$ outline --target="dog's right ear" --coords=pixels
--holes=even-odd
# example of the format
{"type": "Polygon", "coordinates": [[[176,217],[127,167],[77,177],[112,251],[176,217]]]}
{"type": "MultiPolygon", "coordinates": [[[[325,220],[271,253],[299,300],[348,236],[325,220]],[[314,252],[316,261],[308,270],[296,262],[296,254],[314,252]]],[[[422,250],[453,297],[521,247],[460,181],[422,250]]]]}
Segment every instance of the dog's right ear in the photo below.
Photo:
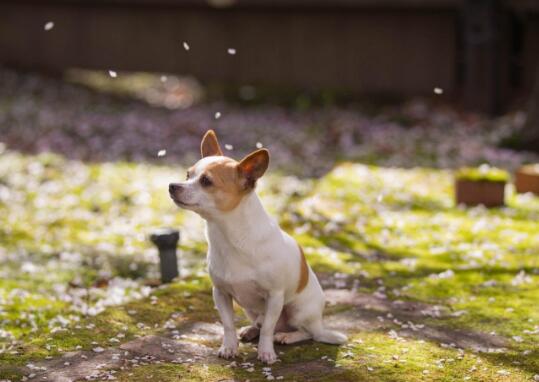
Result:
{"type": "Polygon", "coordinates": [[[248,155],[244,158],[238,163],[238,168],[239,174],[246,180],[245,184],[246,188],[254,188],[257,180],[264,174],[268,167],[269,163],[269,151],[266,149],[260,149],[255,151],[248,155]]]}
{"type": "Polygon", "coordinates": [[[201,155],[203,158],[209,156],[222,156],[223,154],[221,149],[216,135],[213,130],[208,130],[205,134],[202,140],[201,145],[201,155]]]}

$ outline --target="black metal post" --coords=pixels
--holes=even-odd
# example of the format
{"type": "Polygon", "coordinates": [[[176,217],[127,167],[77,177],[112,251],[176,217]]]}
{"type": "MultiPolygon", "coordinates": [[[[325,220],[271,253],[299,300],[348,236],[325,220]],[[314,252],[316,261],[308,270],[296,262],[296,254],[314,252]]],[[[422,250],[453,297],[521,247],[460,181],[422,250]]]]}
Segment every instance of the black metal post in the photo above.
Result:
{"type": "Polygon", "coordinates": [[[161,281],[164,283],[169,283],[175,278],[179,276],[178,265],[176,250],[177,244],[180,238],[180,235],[178,230],[167,228],[162,228],[151,234],[150,239],[157,247],[159,252],[160,261],[161,281]]]}

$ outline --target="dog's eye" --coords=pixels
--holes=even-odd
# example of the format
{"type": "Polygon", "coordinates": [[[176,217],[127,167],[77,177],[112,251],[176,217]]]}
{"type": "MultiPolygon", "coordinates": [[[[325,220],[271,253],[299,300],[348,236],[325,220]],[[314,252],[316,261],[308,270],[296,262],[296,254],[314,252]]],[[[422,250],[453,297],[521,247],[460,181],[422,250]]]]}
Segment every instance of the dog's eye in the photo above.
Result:
{"type": "Polygon", "coordinates": [[[200,184],[204,187],[208,187],[212,185],[213,184],[212,182],[207,176],[203,175],[200,179],[200,184]]]}

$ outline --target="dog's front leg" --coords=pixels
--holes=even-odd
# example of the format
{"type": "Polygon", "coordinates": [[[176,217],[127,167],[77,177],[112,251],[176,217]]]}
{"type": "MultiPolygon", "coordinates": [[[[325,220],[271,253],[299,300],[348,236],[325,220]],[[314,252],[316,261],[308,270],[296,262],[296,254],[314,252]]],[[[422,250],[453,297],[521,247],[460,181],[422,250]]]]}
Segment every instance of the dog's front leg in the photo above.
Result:
{"type": "Polygon", "coordinates": [[[266,310],[260,333],[258,349],[258,359],[269,364],[274,363],[277,358],[274,350],[273,339],[276,324],[282,312],[284,301],[284,291],[278,291],[276,292],[272,292],[271,291],[266,303],[266,310]]]}
{"type": "Polygon", "coordinates": [[[234,324],[234,316],[232,298],[229,294],[222,291],[215,287],[213,287],[213,298],[221,319],[223,325],[224,331],[223,343],[219,350],[218,355],[223,358],[231,358],[237,355],[238,349],[238,341],[234,324]]]}

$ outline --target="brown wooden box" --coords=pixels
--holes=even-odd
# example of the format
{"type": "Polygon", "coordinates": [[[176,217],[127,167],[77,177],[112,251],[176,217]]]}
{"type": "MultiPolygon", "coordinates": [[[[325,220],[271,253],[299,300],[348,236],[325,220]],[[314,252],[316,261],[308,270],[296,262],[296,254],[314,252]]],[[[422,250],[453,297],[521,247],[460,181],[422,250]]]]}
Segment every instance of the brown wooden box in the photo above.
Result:
{"type": "Polygon", "coordinates": [[[497,181],[477,181],[461,179],[456,179],[455,184],[455,189],[456,203],[469,206],[484,205],[487,207],[499,207],[505,205],[505,182],[497,181]]]}
{"type": "Polygon", "coordinates": [[[517,193],[522,193],[531,192],[539,196],[539,165],[534,166],[524,166],[517,170],[515,178],[515,185],[517,193]]]}

